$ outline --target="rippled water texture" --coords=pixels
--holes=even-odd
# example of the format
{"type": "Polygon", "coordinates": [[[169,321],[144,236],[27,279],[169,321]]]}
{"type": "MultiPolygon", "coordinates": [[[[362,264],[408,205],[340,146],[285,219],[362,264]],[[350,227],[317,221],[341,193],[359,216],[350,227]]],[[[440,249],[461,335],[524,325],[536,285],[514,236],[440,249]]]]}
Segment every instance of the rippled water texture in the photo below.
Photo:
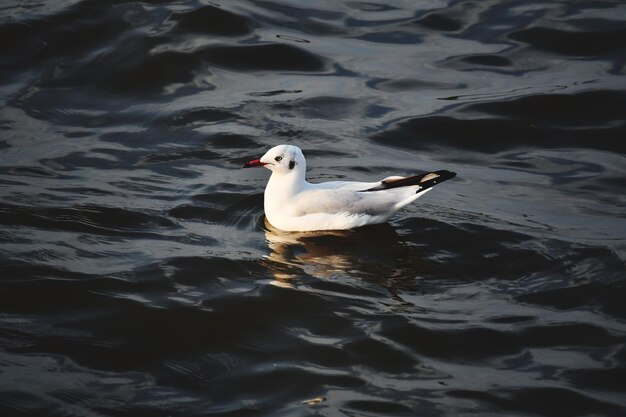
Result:
{"type": "Polygon", "coordinates": [[[0,9],[0,413],[4,416],[486,416],[625,416],[626,346],[626,7],[622,1],[222,1],[3,0],[0,9]],[[281,233],[264,224],[262,194],[269,172],[240,169],[241,164],[279,143],[299,144],[307,156],[311,180],[373,179],[446,168],[459,174],[383,225],[339,233],[281,233]]]}

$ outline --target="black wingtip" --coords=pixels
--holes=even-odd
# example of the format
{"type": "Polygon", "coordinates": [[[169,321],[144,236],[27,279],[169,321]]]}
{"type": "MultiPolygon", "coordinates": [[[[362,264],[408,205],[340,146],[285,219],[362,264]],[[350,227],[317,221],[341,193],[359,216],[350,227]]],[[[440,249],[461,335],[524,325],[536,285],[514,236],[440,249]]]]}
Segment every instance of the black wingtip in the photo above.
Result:
{"type": "Polygon", "coordinates": [[[363,191],[367,192],[378,191],[410,186],[419,186],[416,192],[421,192],[456,176],[457,173],[446,170],[441,170],[404,178],[385,180],[383,180],[381,184],[375,187],[363,191]]]}
{"type": "Polygon", "coordinates": [[[438,175],[434,178],[419,182],[420,189],[416,192],[421,192],[443,182],[455,177],[457,174],[454,172],[446,170],[440,170],[432,173],[438,175]]]}
{"type": "Polygon", "coordinates": [[[441,176],[441,180],[438,182],[442,182],[455,177],[457,174],[454,172],[446,170],[441,170],[439,171],[435,171],[435,173],[441,176]]]}

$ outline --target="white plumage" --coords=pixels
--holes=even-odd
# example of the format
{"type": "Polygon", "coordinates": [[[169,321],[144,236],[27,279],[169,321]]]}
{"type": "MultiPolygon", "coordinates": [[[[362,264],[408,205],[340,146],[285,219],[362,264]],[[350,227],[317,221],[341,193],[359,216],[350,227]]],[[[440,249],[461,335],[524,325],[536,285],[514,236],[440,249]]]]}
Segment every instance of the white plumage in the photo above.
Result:
{"type": "Polygon", "coordinates": [[[316,184],[310,183],[305,179],[306,162],[301,150],[294,145],[277,145],[259,159],[253,160],[245,164],[244,168],[262,166],[271,170],[272,174],[266,187],[264,197],[264,206],[266,218],[272,226],[285,231],[304,231],[348,229],[387,221],[392,215],[430,190],[432,186],[451,178],[457,174],[449,171],[439,171],[408,177],[392,176],[376,182],[363,182],[333,181],[316,184]]]}

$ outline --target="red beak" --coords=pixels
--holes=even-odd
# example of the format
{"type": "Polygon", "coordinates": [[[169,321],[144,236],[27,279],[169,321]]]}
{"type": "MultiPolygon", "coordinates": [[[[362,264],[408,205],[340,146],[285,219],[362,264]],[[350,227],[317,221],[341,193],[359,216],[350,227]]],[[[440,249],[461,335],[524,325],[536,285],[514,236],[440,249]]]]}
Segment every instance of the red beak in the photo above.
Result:
{"type": "Polygon", "coordinates": [[[243,165],[242,168],[246,168],[263,166],[267,164],[262,162],[261,163],[260,159],[256,159],[252,160],[243,165]]]}

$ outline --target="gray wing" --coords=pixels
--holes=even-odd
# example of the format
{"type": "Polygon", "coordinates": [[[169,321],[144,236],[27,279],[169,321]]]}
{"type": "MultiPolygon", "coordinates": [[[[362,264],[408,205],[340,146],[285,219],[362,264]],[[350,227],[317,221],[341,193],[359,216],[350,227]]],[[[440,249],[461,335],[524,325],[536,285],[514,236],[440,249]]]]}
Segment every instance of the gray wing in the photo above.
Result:
{"type": "Polygon", "coordinates": [[[299,193],[292,207],[294,211],[293,216],[301,216],[318,213],[335,214],[343,213],[348,214],[365,214],[374,216],[383,215],[388,215],[396,211],[396,206],[404,200],[415,195],[415,187],[396,189],[386,191],[372,192],[355,191],[343,188],[336,189],[322,188],[313,188],[299,193]]]}

